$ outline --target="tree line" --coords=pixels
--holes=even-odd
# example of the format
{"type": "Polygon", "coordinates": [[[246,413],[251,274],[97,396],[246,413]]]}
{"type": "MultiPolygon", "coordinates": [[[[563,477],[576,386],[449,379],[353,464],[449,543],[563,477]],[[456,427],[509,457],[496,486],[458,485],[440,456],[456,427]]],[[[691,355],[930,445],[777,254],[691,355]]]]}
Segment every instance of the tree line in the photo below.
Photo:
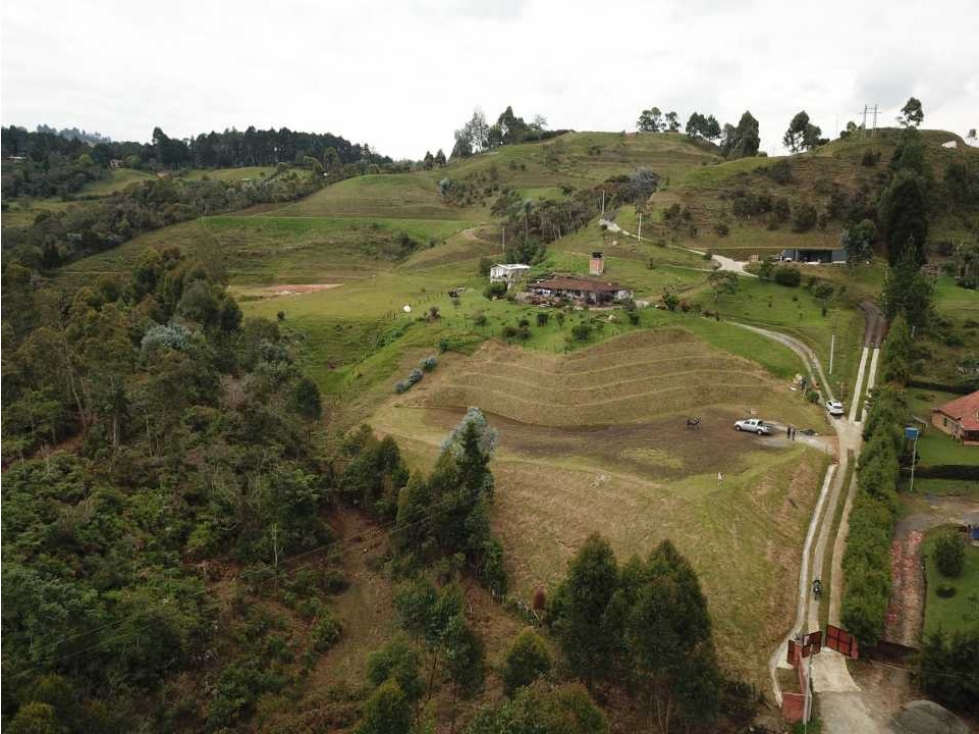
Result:
{"type": "Polygon", "coordinates": [[[69,207],[62,211],[41,211],[30,226],[4,228],[3,248],[5,257],[12,256],[29,268],[47,271],[81,258],[113,248],[143,233],[202,216],[243,209],[261,203],[292,201],[309,195],[329,182],[315,170],[294,169],[283,166],[271,175],[248,181],[189,180],[166,177],[138,183],[84,206],[69,207]]]}
{"type": "Polygon", "coordinates": [[[393,167],[391,159],[374,152],[369,145],[352,143],[340,136],[290,131],[286,128],[261,130],[250,127],[243,132],[232,129],[221,133],[213,132],[186,139],[170,138],[158,127],[153,129],[151,143],[98,141],[82,136],[67,136],[39,126],[37,133],[13,126],[1,129],[0,146],[5,163],[2,181],[2,196],[6,200],[24,196],[68,198],[81,192],[86,184],[108,178],[114,167],[160,172],[178,172],[192,168],[212,168],[292,165],[318,168],[319,172],[339,178],[366,172],[369,167],[393,167]]]}

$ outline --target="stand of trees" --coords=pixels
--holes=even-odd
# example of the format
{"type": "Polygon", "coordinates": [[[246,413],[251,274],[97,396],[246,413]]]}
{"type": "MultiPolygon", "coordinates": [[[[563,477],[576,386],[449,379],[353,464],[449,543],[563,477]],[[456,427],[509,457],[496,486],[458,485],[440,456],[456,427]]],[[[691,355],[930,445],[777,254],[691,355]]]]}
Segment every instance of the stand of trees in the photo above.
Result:
{"type": "Polygon", "coordinates": [[[286,128],[263,130],[250,127],[243,132],[234,129],[198,135],[187,139],[170,138],[160,127],[154,128],[150,143],[109,141],[108,137],[97,141],[80,135],[67,137],[43,126],[33,133],[21,127],[12,126],[1,129],[0,148],[4,159],[21,158],[16,165],[5,165],[2,198],[67,196],[79,192],[86,183],[108,177],[113,160],[128,168],[158,171],[173,171],[185,168],[213,168],[251,166],[302,165],[309,159],[319,161],[327,172],[353,164],[388,166],[392,160],[375,152],[367,144],[354,144],[340,136],[292,131],[286,128]]]}
{"type": "Polygon", "coordinates": [[[258,696],[301,678],[299,658],[312,661],[340,635],[340,627],[319,599],[340,572],[323,562],[298,573],[285,564],[289,556],[331,546],[332,533],[320,513],[332,497],[330,483],[308,436],[319,417],[319,393],[303,376],[275,322],[243,319],[236,302],[203,265],[173,250],[147,252],[128,278],[104,278],[71,294],[46,285],[17,264],[4,262],[4,303],[3,440],[3,549],[4,727],[14,731],[120,732],[138,729],[215,730],[236,725],[251,715],[258,696]],[[290,591],[279,599],[298,610],[300,633],[294,638],[262,613],[257,600],[271,584],[290,591]],[[185,705],[145,706],[146,701],[171,702],[173,681],[184,673],[201,676],[214,675],[214,692],[181,691],[185,705]],[[226,565],[242,578],[238,583],[221,569],[226,565]],[[238,600],[219,603],[223,589],[238,600]]]}
{"type": "Polygon", "coordinates": [[[609,544],[599,536],[590,536],[569,565],[567,577],[550,600],[548,618],[572,672],[593,688],[600,683],[617,683],[635,691],[637,700],[645,707],[648,720],[663,732],[678,722],[690,727],[708,726],[718,719],[723,681],[716,659],[711,621],[696,573],[669,541],[664,541],[644,561],[636,556],[620,567],[609,544]]]}
{"type": "Polygon", "coordinates": [[[451,158],[464,158],[505,145],[527,142],[547,140],[567,132],[567,130],[547,130],[547,121],[543,116],[537,115],[532,122],[528,123],[514,113],[510,105],[498,117],[496,123],[490,125],[481,109],[476,108],[470,120],[461,128],[455,131],[455,143],[451,154],[451,158]]]}
{"type": "Polygon", "coordinates": [[[184,180],[177,178],[164,178],[139,183],[85,206],[72,207],[60,212],[41,211],[31,226],[5,228],[2,250],[31,268],[49,270],[89,255],[113,248],[143,233],[205,215],[237,210],[261,203],[293,201],[313,193],[325,184],[324,178],[318,171],[283,168],[271,176],[251,181],[184,180]]]}

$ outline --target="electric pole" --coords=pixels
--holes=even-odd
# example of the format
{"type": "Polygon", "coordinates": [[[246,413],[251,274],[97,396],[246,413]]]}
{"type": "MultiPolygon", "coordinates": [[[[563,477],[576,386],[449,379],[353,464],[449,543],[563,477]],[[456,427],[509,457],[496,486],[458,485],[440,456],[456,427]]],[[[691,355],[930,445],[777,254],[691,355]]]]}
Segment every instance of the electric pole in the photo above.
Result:
{"type": "Polygon", "coordinates": [[[642,213],[640,210],[639,214],[638,229],[638,239],[641,244],[642,224],[642,213]]]}

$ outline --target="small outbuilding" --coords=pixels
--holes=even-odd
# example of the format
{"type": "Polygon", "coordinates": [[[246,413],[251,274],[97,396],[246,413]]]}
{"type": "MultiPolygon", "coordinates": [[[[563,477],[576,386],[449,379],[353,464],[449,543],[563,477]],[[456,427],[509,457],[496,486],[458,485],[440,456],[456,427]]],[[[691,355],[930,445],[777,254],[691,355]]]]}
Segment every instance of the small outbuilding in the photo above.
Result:
{"type": "Polygon", "coordinates": [[[525,278],[530,269],[530,266],[522,263],[514,264],[494,264],[490,270],[490,282],[505,282],[509,288],[513,284],[525,278]]]}
{"type": "Polygon", "coordinates": [[[783,261],[788,261],[806,263],[822,263],[826,264],[846,262],[846,250],[843,248],[827,249],[809,248],[793,248],[782,250],[779,259],[783,261]]]}
{"type": "Polygon", "coordinates": [[[947,434],[959,440],[964,444],[979,446],[979,390],[968,395],[958,398],[932,410],[932,425],[947,434]]]}

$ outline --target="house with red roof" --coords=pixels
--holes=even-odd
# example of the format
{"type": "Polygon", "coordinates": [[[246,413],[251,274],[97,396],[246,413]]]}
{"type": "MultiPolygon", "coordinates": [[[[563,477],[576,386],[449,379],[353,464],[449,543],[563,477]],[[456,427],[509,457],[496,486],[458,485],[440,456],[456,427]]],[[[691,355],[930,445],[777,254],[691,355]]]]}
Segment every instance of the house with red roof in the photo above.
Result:
{"type": "Polygon", "coordinates": [[[932,424],[941,431],[959,440],[964,444],[979,446],[979,390],[968,395],[958,398],[932,410],[932,424]]]}

